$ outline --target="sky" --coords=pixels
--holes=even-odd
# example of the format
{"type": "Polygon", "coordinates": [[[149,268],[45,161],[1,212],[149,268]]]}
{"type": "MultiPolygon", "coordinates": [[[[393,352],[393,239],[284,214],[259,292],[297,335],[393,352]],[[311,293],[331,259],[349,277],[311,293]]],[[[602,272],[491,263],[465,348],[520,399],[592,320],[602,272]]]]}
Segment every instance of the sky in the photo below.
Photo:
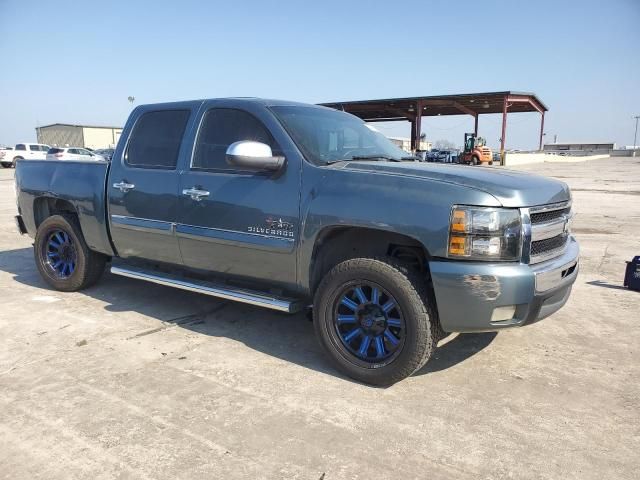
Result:
{"type": "MultiPolygon", "coordinates": [[[[52,123],[73,123],[122,126],[134,105],[206,97],[250,96],[283,99],[312,103],[351,100],[512,90],[535,93],[549,108],[545,120],[546,140],[585,142],[614,141],[620,146],[633,144],[635,115],[640,115],[640,0],[430,1],[323,0],[319,1],[193,1],[122,1],[118,0],[68,1],[0,0],[0,145],[35,140],[35,127],[52,123]]],[[[460,146],[465,131],[473,131],[473,118],[465,115],[423,118],[423,131],[430,141],[447,140],[460,146]]],[[[510,114],[505,147],[516,149],[537,148],[540,114],[510,114]]],[[[478,132],[494,147],[499,144],[501,115],[481,115],[478,132]]],[[[386,135],[409,136],[409,123],[375,124],[386,135]]]]}

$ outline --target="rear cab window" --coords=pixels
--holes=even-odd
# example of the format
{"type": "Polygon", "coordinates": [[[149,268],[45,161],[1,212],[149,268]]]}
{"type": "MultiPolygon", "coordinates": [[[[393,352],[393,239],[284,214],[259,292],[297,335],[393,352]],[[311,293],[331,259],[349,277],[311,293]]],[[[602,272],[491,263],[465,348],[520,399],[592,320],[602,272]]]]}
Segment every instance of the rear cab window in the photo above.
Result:
{"type": "Polygon", "coordinates": [[[191,111],[186,109],[178,110],[165,110],[146,112],[139,117],[132,131],[126,151],[124,161],[129,166],[139,168],[174,169],[176,168],[181,143],[191,111]]]}

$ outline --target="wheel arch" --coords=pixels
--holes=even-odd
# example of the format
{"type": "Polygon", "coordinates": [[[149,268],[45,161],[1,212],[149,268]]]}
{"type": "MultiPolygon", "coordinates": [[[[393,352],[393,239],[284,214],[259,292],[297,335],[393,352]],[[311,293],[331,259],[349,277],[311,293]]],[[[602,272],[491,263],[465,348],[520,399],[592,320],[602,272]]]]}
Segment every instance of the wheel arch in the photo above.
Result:
{"type": "Polygon", "coordinates": [[[78,213],[74,205],[70,202],[66,200],[47,196],[42,196],[35,199],[33,205],[34,224],[36,228],[45,220],[51,216],[61,214],[74,215],[78,218],[78,213]]]}
{"type": "Polygon", "coordinates": [[[419,240],[407,235],[386,230],[360,226],[333,225],[325,227],[316,235],[309,264],[308,281],[309,294],[313,295],[324,275],[336,265],[344,260],[361,257],[383,257],[387,256],[396,258],[412,268],[421,270],[428,274],[428,262],[430,255],[427,249],[419,240]]]}

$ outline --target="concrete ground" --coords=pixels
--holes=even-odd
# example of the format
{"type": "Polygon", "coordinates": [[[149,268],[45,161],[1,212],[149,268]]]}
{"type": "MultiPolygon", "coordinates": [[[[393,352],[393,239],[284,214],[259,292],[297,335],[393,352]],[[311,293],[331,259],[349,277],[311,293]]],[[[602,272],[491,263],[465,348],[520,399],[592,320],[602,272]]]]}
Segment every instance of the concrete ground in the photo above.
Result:
{"type": "Polygon", "coordinates": [[[569,304],[553,316],[529,327],[494,334],[456,335],[445,340],[424,370],[388,389],[374,389],[343,378],[329,366],[315,340],[312,325],[302,315],[288,316],[106,274],[99,285],[80,293],[60,293],[47,288],[34,267],[30,238],[17,236],[12,219],[15,210],[12,171],[0,169],[0,477],[9,479],[130,478],[154,479],[219,478],[382,479],[386,478],[519,479],[633,479],[640,467],[640,294],[621,288],[626,260],[640,253],[640,159],[620,158],[580,163],[534,165],[519,167],[563,179],[573,187],[576,216],[575,231],[582,245],[582,267],[569,304]]]}

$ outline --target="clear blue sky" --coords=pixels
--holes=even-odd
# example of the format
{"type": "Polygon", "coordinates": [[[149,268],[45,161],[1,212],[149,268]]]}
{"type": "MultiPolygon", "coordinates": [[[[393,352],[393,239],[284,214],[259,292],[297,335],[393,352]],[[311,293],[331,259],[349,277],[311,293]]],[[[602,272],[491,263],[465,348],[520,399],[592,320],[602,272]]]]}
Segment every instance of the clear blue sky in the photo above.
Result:
{"type": "MultiPolygon", "coordinates": [[[[640,0],[524,1],[282,1],[122,1],[118,0],[62,1],[0,0],[0,144],[35,140],[35,126],[54,122],[122,125],[131,109],[127,96],[134,95],[137,104],[184,99],[232,96],[256,96],[313,102],[507,90],[534,91],[549,107],[545,130],[550,138],[557,133],[559,141],[614,141],[621,145],[633,144],[634,115],[640,114],[640,0]]],[[[473,129],[470,116],[425,118],[423,129],[430,140],[447,139],[460,145],[464,131],[473,129]]],[[[515,114],[509,118],[507,148],[531,148],[537,145],[539,114],[515,114]]],[[[481,116],[480,132],[494,147],[499,139],[500,116],[481,116]]],[[[387,134],[408,135],[408,125],[404,123],[380,127],[387,134]]]]}

